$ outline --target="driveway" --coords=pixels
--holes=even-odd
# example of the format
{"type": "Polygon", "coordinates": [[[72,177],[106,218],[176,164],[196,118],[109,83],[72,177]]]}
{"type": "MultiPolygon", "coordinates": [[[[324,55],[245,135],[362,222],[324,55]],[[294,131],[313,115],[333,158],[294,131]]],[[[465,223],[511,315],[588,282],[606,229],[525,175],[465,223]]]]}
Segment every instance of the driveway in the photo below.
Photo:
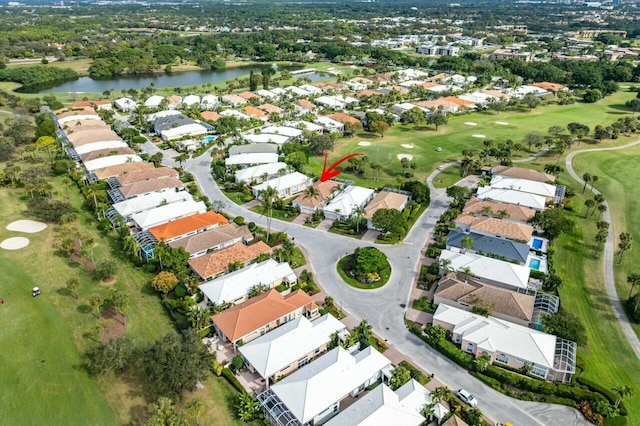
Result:
{"type": "MultiPolygon", "coordinates": [[[[418,274],[427,239],[434,229],[438,218],[446,209],[451,201],[443,189],[432,188],[431,181],[438,171],[427,179],[431,189],[431,203],[407,235],[403,243],[393,246],[370,243],[308,227],[272,219],[272,229],[285,232],[304,248],[310,261],[307,265],[316,276],[323,289],[334,298],[335,306],[341,306],[353,316],[354,320],[367,319],[377,334],[414,361],[427,372],[433,373],[451,389],[466,388],[480,400],[480,407],[487,416],[498,421],[509,421],[518,425],[585,425],[589,424],[578,411],[570,407],[514,400],[489,388],[462,369],[429,347],[406,329],[404,317],[411,290],[418,274]],[[387,255],[393,270],[388,284],[381,288],[367,291],[356,289],[342,283],[336,269],[338,260],[358,247],[375,245],[387,255]]],[[[185,168],[193,174],[203,193],[212,200],[223,200],[227,206],[226,211],[233,215],[242,215],[246,219],[262,226],[266,226],[266,218],[232,203],[219,190],[210,173],[210,150],[199,157],[185,162],[185,168]]]]}

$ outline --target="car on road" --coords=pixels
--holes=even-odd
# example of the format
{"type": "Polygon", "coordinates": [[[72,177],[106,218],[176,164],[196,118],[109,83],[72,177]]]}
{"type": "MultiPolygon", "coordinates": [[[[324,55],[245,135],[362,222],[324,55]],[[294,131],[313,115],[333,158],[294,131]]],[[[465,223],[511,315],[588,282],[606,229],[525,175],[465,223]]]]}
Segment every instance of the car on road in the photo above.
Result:
{"type": "Polygon", "coordinates": [[[478,405],[478,401],[476,400],[474,396],[464,389],[460,389],[456,391],[456,396],[458,396],[461,400],[467,404],[472,407],[476,407],[478,405]]]}

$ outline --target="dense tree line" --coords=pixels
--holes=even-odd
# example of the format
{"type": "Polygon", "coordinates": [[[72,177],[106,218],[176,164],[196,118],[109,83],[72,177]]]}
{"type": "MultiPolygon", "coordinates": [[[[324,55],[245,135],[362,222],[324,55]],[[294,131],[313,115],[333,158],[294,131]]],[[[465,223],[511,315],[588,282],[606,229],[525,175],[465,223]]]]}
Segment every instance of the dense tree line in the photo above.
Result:
{"type": "Polygon", "coordinates": [[[0,81],[11,81],[20,83],[26,86],[32,86],[57,82],[66,80],[70,80],[78,78],[78,74],[73,70],[65,68],[49,67],[41,65],[39,66],[34,66],[0,69],[0,81]]]}

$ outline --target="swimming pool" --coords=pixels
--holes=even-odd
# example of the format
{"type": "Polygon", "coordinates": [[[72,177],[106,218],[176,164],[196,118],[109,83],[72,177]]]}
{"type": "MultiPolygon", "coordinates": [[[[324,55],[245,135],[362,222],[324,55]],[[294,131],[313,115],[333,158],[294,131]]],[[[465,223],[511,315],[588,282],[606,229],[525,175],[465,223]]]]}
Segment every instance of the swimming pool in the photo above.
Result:
{"type": "Polygon", "coordinates": [[[538,250],[542,248],[543,246],[543,240],[537,239],[538,238],[533,238],[532,245],[533,248],[538,250]]]}
{"type": "Polygon", "coordinates": [[[529,263],[529,266],[531,269],[538,270],[540,269],[541,261],[538,259],[531,259],[529,263]]]}
{"type": "Polygon", "coordinates": [[[208,143],[212,142],[216,140],[216,136],[208,135],[210,136],[206,136],[204,138],[203,136],[202,143],[208,143]]]}

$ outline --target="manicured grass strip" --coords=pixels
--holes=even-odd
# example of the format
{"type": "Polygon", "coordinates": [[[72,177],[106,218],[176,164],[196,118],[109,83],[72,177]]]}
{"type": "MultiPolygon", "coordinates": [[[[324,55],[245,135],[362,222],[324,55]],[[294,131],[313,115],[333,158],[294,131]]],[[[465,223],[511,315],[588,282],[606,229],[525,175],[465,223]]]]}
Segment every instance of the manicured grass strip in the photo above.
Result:
{"type": "Polygon", "coordinates": [[[380,274],[380,280],[371,284],[366,284],[362,283],[355,279],[350,276],[347,271],[348,266],[352,261],[354,255],[347,255],[338,261],[337,270],[340,276],[346,283],[355,288],[369,290],[379,288],[385,285],[388,281],[391,274],[391,270],[390,266],[386,269],[383,270],[380,274]]]}

